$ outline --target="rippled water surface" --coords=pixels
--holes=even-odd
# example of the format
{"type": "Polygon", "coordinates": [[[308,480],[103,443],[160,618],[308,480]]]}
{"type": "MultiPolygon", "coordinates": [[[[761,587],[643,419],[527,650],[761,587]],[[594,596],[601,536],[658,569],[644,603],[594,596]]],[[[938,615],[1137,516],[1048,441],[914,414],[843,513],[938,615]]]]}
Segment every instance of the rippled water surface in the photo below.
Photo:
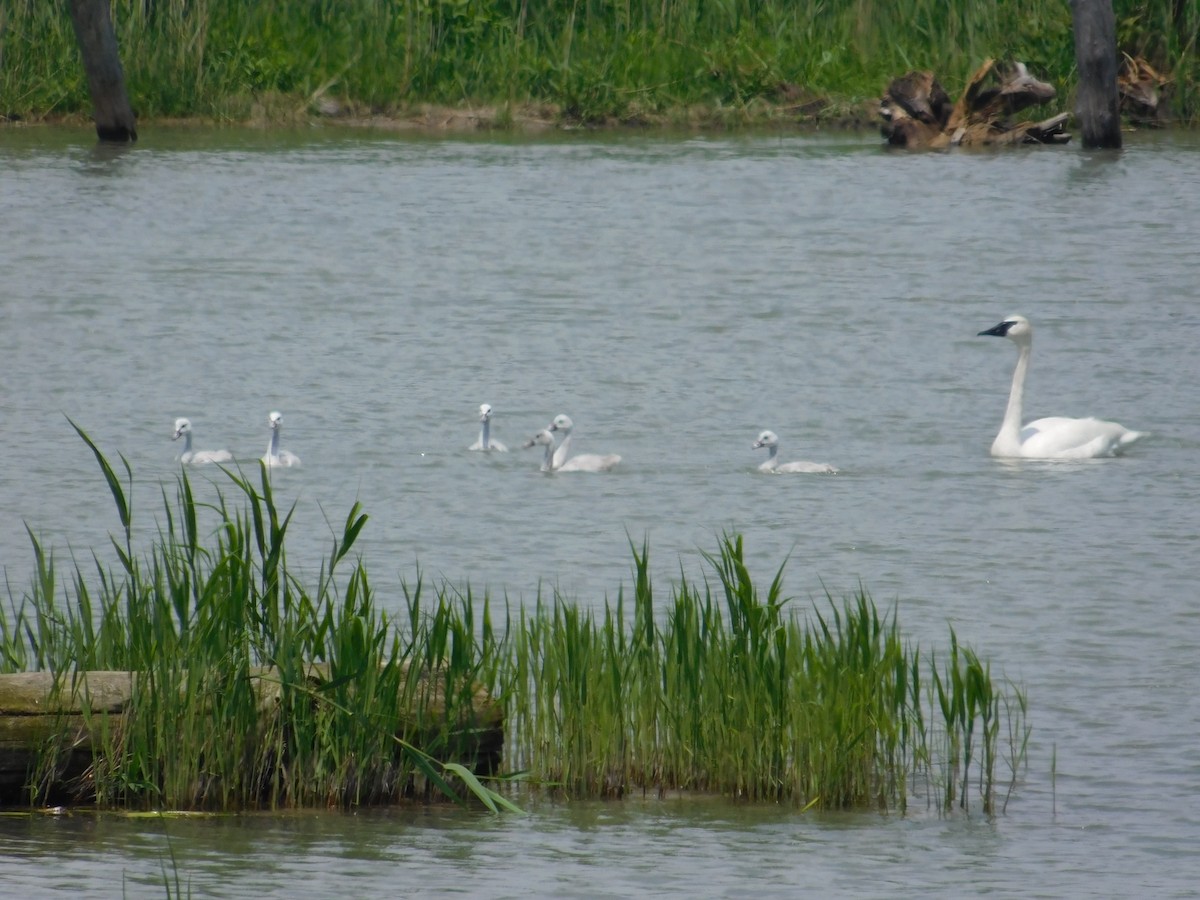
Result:
{"type": "Polygon", "coordinates": [[[147,538],[178,466],[169,433],[175,416],[192,418],[198,446],[227,447],[247,466],[267,447],[266,412],[284,412],[284,442],[305,464],[275,478],[284,501],[297,503],[291,564],[312,574],[354,500],[372,516],[360,546],[384,605],[418,572],[521,604],[549,585],[586,605],[600,605],[629,579],[629,539],[649,538],[655,576],[664,592],[681,569],[695,576],[723,530],[743,533],[754,570],[766,580],[788,558],[786,587],[801,607],[864,585],[924,647],[944,646],[949,628],[1028,691],[1033,729],[1029,770],[1002,816],[824,816],[703,799],[533,805],[531,816],[494,818],[451,810],[153,821],[102,816],[0,818],[0,882],[20,894],[162,895],[164,864],[201,896],[557,895],[825,895],[1192,896],[1196,890],[1198,658],[1200,304],[1200,141],[1189,135],[1133,136],[1121,155],[1091,154],[1073,146],[995,154],[890,154],[871,136],[711,138],[572,137],[541,141],[407,139],[368,132],[148,131],[132,150],[97,152],[89,132],[0,131],[0,561],[14,593],[28,585],[33,565],[26,525],[60,553],[101,554],[119,524],[93,459],[66,423],[69,416],[136,473],[136,531],[147,538]],[[974,336],[1015,311],[1037,327],[1026,415],[1101,415],[1153,434],[1124,459],[1068,464],[994,462],[986,453],[1002,415],[1016,352],[1008,342],[974,336]],[[561,411],[575,419],[577,449],[624,456],[614,473],[545,476],[521,442],[561,411]],[[751,441],[765,427],[781,434],[783,456],[835,463],[837,477],[761,476],[751,441]],[[491,402],[508,455],[469,453],[479,403],[491,402]]]}

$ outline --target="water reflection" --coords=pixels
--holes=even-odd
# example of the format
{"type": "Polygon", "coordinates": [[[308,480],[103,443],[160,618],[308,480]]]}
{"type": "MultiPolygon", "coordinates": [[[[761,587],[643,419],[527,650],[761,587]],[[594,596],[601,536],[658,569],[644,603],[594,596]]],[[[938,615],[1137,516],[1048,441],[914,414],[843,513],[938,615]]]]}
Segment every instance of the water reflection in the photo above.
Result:
{"type": "Polygon", "coordinates": [[[129,167],[138,150],[138,144],[130,142],[122,143],[98,141],[87,151],[81,170],[83,174],[95,176],[115,176],[129,172],[129,167]]]}
{"type": "Polygon", "coordinates": [[[1077,163],[1067,170],[1067,184],[1073,190],[1084,188],[1094,185],[1105,185],[1115,183],[1126,176],[1129,159],[1124,148],[1118,149],[1093,149],[1081,150],[1076,157],[1077,163]]]}

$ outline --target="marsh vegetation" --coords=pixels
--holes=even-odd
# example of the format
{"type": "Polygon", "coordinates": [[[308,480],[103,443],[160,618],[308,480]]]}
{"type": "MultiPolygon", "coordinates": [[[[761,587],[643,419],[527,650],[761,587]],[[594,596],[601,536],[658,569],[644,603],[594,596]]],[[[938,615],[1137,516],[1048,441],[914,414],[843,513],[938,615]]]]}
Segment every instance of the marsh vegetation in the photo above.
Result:
{"type": "MultiPolygon", "coordinates": [[[[738,123],[780,116],[845,116],[881,95],[889,80],[913,68],[933,69],[954,94],[986,57],[1019,59],[1065,94],[1072,89],[1075,62],[1069,5],[1055,0],[1011,0],[990,4],[925,0],[838,0],[828,3],[734,0],[726,3],[589,0],[567,4],[540,4],[519,0],[460,0],[242,3],[235,0],[113,0],[113,17],[131,95],[141,117],[201,117],[225,121],[294,118],[318,109],[393,115],[428,103],[455,108],[487,106],[500,112],[489,121],[503,127],[528,107],[547,106],[551,116],[574,122],[647,121],[738,123]]],[[[16,0],[0,14],[0,115],[23,117],[86,113],[90,106],[65,0],[16,0]]],[[[1175,114],[1196,118],[1200,8],[1177,0],[1115,0],[1119,51],[1145,58],[1172,78],[1175,114]]]]}

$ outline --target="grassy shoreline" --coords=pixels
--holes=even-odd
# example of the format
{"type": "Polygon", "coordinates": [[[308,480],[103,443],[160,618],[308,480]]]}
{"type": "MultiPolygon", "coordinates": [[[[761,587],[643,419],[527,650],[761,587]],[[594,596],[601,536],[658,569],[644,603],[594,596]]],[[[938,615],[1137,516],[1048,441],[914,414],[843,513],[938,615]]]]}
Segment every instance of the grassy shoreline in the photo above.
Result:
{"type": "MultiPolygon", "coordinates": [[[[1074,86],[1074,53],[1069,5],[1058,0],[1007,0],[993,4],[923,0],[836,0],[818,5],[766,0],[636,2],[632,0],[582,0],[569,4],[531,4],[524,0],[318,0],[279,0],[265,5],[231,0],[113,0],[113,18],[133,106],[143,121],[183,118],[223,122],[284,122],[306,117],[409,120],[414,109],[494,110],[489,127],[517,128],[532,120],[591,126],[685,124],[717,129],[783,120],[799,123],[856,121],[894,78],[914,68],[933,69],[953,96],[985,57],[1018,59],[1057,88],[1065,110],[1074,86]]],[[[87,115],[88,98],[65,0],[19,0],[0,14],[0,117],[28,121],[87,115]]],[[[1120,52],[1146,59],[1171,78],[1170,103],[1175,119],[1193,123],[1200,115],[1199,6],[1174,0],[1114,0],[1120,52]]]]}
{"type": "MultiPolygon", "coordinates": [[[[135,672],[132,697],[117,716],[84,707],[83,717],[93,738],[91,767],[64,798],[102,808],[204,810],[348,807],[442,796],[513,810],[516,782],[571,799],[696,791],[807,808],[905,810],[915,801],[945,814],[960,809],[999,813],[1023,771],[1029,731],[1024,691],[1000,678],[950,631],[949,649],[925,652],[903,640],[895,610],[882,615],[864,591],[804,613],[782,596],[782,569],[763,587],[746,569],[741,538],[727,536],[708,558],[711,574],[698,585],[680,577],[666,597],[651,584],[647,548],[632,546],[633,581],[600,609],[583,608],[556,595],[502,611],[467,591],[406,584],[394,614],[382,611],[353,545],[368,521],[358,504],[352,507],[313,586],[289,574],[285,543],[292,515],[277,509],[265,467],[257,484],[237,471],[211,473],[232,486],[241,503],[200,499],[186,471],[179,474],[173,499],[164,488],[157,536],[146,549],[133,546],[129,467],[115,468],[84,433],[116,504],[121,530],[111,538],[118,565],[58,559],[30,533],[36,566],[30,587],[0,608],[0,672],[50,671],[65,692],[81,671],[135,672]],[[471,770],[483,733],[479,711],[480,687],[503,709],[503,775],[471,770]]],[[[56,777],[74,734],[68,727],[45,745],[28,787],[31,804],[64,800],[56,777]]]]}

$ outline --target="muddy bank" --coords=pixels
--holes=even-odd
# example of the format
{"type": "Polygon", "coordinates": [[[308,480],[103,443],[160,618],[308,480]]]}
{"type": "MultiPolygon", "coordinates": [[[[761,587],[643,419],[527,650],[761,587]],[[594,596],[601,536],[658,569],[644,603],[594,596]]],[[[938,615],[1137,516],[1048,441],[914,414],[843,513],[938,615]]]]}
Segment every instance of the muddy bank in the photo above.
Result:
{"type": "MultiPolygon", "coordinates": [[[[350,127],[425,134],[466,134],[482,132],[502,132],[533,135],[562,131],[644,130],[716,132],[762,129],[855,129],[876,128],[878,98],[856,101],[833,101],[822,98],[796,98],[786,95],[778,102],[755,102],[739,108],[698,106],[651,112],[634,111],[627,116],[585,120],[571,117],[554,104],[440,106],[428,104],[377,112],[348,102],[328,100],[308,105],[273,97],[256,101],[244,117],[138,117],[139,128],[170,127],[193,125],[245,127],[324,126],[350,127]]],[[[0,127],[28,127],[47,125],[87,127],[93,123],[90,115],[81,113],[68,115],[54,114],[25,118],[0,118],[0,127]]]]}

